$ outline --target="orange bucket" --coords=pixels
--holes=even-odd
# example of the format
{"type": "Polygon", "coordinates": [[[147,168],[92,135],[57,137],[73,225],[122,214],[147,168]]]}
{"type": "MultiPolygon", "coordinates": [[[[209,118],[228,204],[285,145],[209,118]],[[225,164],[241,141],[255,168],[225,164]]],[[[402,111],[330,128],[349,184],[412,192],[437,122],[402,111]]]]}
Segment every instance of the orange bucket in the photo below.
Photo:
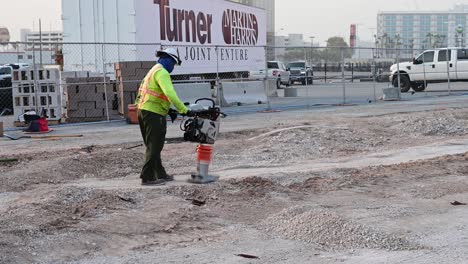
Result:
{"type": "Polygon", "coordinates": [[[213,147],[210,145],[200,144],[202,145],[198,145],[197,150],[197,160],[206,164],[207,164],[211,163],[213,151],[213,147]]]}
{"type": "Polygon", "coordinates": [[[127,124],[137,124],[139,123],[138,118],[138,110],[136,106],[137,105],[131,104],[128,105],[127,124]]]}

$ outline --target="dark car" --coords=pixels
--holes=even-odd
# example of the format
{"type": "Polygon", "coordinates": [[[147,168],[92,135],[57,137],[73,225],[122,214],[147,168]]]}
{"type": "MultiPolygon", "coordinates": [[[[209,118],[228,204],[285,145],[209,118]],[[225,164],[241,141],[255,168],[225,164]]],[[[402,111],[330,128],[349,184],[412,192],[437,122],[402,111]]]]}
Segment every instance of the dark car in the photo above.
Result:
{"type": "Polygon", "coordinates": [[[9,110],[10,112],[13,107],[12,91],[11,84],[11,67],[1,66],[0,67],[0,117],[4,111],[5,110],[9,110]]]}
{"type": "Polygon", "coordinates": [[[313,84],[313,71],[306,61],[293,61],[295,62],[290,62],[287,67],[290,72],[290,77],[292,82],[301,82],[303,86],[304,85],[309,85],[313,84]]]}

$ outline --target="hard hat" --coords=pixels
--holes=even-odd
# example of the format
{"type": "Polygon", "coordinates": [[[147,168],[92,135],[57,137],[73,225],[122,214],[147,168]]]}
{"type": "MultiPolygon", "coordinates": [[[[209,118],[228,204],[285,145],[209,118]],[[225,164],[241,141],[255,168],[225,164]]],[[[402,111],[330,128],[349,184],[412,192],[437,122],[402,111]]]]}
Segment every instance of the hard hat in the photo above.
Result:
{"type": "Polygon", "coordinates": [[[178,50],[177,50],[173,48],[169,48],[159,51],[157,51],[156,56],[156,57],[160,57],[164,55],[165,54],[169,56],[175,60],[177,65],[181,65],[182,62],[180,58],[179,59],[179,54],[178,50]]]}

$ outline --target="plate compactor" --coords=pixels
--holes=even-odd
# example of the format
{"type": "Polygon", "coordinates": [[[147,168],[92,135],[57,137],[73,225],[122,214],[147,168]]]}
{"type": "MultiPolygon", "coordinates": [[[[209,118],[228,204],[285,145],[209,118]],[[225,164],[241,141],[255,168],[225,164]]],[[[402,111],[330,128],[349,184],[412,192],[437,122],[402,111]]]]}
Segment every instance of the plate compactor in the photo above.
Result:
{"type": "MultiPolygon", "coordinates": [[[[181,122],[181,130],[184,131],[184,141],[198,143],[197,150],[197,172],[191,175],[187,182],[198,184],[205,184],[214,182],[218,180],[218,176],[209,175],[208,171],[213,157],[213,146],[219,133],[220,128],[221,118],[226,117],[225,113],[222,113],[219,107],[216,107],[214,100],[207,98],[202,98],[195,101],[195,104],[190,105],[189,109],[195,113],[195,117],[190,117],[181,122]],[[209,102],[211,105],[206,107],[199,103],[205,101],[209,102]]],[[[171,110],[170,115],[173,120],[177,117],[177,112],[171,110]]]]}

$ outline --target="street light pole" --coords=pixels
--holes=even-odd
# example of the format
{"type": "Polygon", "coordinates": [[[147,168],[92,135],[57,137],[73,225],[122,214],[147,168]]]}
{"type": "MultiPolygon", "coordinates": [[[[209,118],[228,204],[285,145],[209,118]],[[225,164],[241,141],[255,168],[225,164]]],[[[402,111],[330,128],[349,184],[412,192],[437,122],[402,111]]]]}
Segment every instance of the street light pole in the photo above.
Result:
{"type": "Polygon", "coordinates": [[[308,37],[311,39],[311,43],[310,58],[310,65],[312,68],[312,63],[313,57],[312,59],[313,53],[313,41],[315,37],[313,36],[308,37]]]}

